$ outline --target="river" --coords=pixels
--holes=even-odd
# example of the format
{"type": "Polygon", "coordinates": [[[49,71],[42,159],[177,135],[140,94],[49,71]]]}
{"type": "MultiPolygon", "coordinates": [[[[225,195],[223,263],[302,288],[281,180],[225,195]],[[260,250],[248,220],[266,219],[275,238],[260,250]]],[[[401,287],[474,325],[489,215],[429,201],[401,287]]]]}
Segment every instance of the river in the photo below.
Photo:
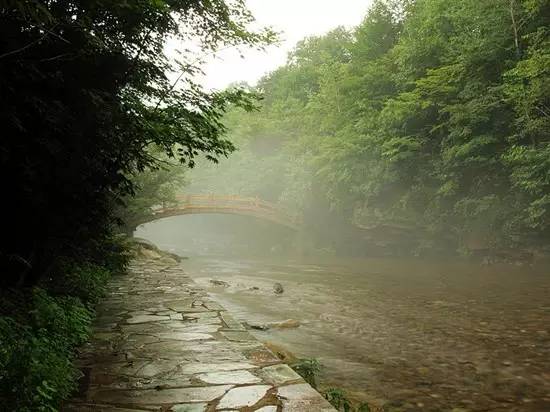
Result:
{"type": "Polygon", "coordinates": [[[251,259],[202,255],[192,257],[182,263],[186,271],[217,300],[243,322],[259,325],[293,318],[301,323],[297,328],[252,331],[261,341],[273,343],[288,350],[298,357],[317,358],[322,366],[320,378],[323,387],[342,387],[353,398],[367,401],[372,405],[385,405],[391,411],[550,411],[550,274],[545,267],[535,268],[504,265],[484,266],[456,261],[425,261],[413,259],[341,259],[298,261],[283,259],[251,259]],[[273,285],[276,281],[282,284],[285,292],[276,295],[273,285]],[[223,281],[227,284],[214,284],[211,280],[223,281]]]}

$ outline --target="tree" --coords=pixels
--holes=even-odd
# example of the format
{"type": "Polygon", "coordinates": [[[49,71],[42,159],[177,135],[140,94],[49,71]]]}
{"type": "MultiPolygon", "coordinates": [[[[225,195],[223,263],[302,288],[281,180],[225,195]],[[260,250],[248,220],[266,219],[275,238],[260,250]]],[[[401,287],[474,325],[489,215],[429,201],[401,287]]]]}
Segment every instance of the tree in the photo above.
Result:
{"type": "Polygon", "coordinates": [[[132,175],[156,166],[156,159],[150,155],[149,147],[154,144],[169,157],[191,166],[197,153],[205,152],[212,161],[233,151],[232,143],[222,138],[224,128],[220,120],[228,102],[250,108],[250,98],[241,90],[222,92],[206,92],[192,80],[201,65],[188,49],[181,52],[179,64],[174,65],[164,51],[165,40],[174,38],[184,43],[200,44],[202,54],[223,44],[260,46],[273,39],[270,31],[250,32],[246,26],[253,20],[242,0],[186,1],[41,1],[3,0],[0,5],[0,108],[3,136],[0,146],[0,171],[8,219],[0,245],[1,259],[5,275],[3,283],[32,285],[46,273],[53,260],[60,255],[83,257],[89,255],[91,246],[113,229],[113,207],[120,198],[133,191],[132,175]],[[179,84],[174,84],[175,73],[179,76],[179,84]]]}
{"type": "Polygon", "coordinates": [[[242,114],[235,122],[233,111],[228,118],[232,134],[243,149],[237,166],[239,185],[260,189],[263,182],[274,182],[266,191],[281,201],[293,196],[303,212],[318,216],[312,209],[321,206],[327,209],[324,220],[340,221],[363,227],[385,225],[415,228],[429,247],[445,244],[452,249],[469,249],[469,239],[483,239],[484,248],[537,247],[550,243],[549,118],[550,111],[549,32],[550,1],[546,0],[453,1],[439,0],[377,0],[372,6],[362,23],[351,32],[339,29],[324,36],[302,40],[290,55],[287,64],[260,81],[259,88],[265,95],[261,113],[242,114]],[[275,142],[267,168],[255,163],[254,146],[266,139],[275,142]]]}
{"type": "Polygon", "coordinates": [[[177,194],[181,192],[186,182],[185,175],[186,169],[177,163],[159,159],[160,165],[153,170],[147,170],[137,174],[132,178],[132,182],[134,189],[134,194],[123,197],[119,210],[114,214],[121,220],[121,226],[126,233],[131,236],[138,225],[143,223],[153,214],[153,207],[173,205],[177,203],[177,194]]]}

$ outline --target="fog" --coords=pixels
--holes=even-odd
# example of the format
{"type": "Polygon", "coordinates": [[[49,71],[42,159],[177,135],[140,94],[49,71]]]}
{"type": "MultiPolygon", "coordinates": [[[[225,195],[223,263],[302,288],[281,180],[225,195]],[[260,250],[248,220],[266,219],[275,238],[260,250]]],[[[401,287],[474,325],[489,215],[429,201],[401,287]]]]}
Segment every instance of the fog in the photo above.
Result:
{"type": "MultiPolygon", "coordinates": [[[[183,257],[182,268],[288,363],[319,362],[318,387],[328,397],[337,395],[355,411],[550,411],[550,314],[548,164],[547,112],[547,90],[533,82],[532,73],[544,73],[539,63],[547,53],[539,43],[523,44],[511,28],[518,14],[531,22],[532,37],[544,19],[512,2],[492,7],[483,2],[450,2],[429,0],[411,8],[409,2],[376,2],[357,27],[340,27],[316,36],[303,38],[290,53],[285,64],[242,87],[261,96],[249,112],[230,104],[223,116],[227,139],[237,150],[215,163],[199,157],[195,169],[185,171],[186,184],[177,188],[179,199],[159,220],[140,226],[135,234],[183,257]]],[[[250,60],[251,67],[222,66],[229,72],[247,73],[264,68],[250,60]]]]}
{"type": "Polygon", "coordinates": [[[543,343],[548,341],[548,300],[550,284],[545,267],[520,267],[503,263],[487,266],[461,259],[394,257],[345,257],[320,253],[301,255],[292,247],[295,231],[245,216],[205,214],[166,218],[140,227],[135,234],[186,258],[181,264],[185,271],[238,319],[252,328],[251,332],[262,341],[292,357],[317,359],[322,366],[318,380],[322,388],[339,387],[354,404],[391,405],[409,410],[445,410],[451,406],[480,406],[498,409],[519,398],[523,410],[541,411],[544,404],[530,399],[543,399],[548,383],[545,370],[550,347],[543,343]],[[296,321],[298,326],[290,329],[264,326],[290,320],[296,321]],[[282,285],[283,293],[274,293],[275,283],[282,285]]]}
{"type": "Polygon", "coordinates": [[[200,214],[167,218],[154,223],[144,225],[136,230],[136,236],[148,239],[164,249],[186,257],[201,257],[208,256],[249,258],[260,257],[277,257],[294,253],[289,246],[293,241],[295,234],[293,230],[254,218],[245,216],[216,214],[200,214]]]}
{"type": "Polygon", "coordinates": [[[0,411],[89,411],[390,412],[550,412],[550,0],[288,0],[84,1],[6,0],[0,7],[0,163],[6,211],[0,249],[0,411]]]}

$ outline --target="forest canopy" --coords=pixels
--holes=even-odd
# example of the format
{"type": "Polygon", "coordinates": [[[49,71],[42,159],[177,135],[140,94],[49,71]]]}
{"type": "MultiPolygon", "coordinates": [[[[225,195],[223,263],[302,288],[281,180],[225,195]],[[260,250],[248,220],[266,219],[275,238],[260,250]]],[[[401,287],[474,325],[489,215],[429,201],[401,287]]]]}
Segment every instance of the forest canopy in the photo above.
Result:
{"type": "Polygon", "coordinates": [[[255,89],[265,95],[260,112],[248,113],[233,109],[226,117],[232,139],[239,147],[238,162],[228,162],[198,174],[195,180],[215,191],[217,186],[268,198],[308,214],[328,213],[334,218],[362,228],[383,225],[408,227],[425,235],[418,247],[430,248],[446,239],[454,249],[548,246],[550,226],[550,2],[546,0],[415,0],[376,0],[361,25],[351,30],[340,28],[320,37],[307,38],[298,44],[285,65],[262,79],[255,89]]]}
{"type": "Polygon", "coordinates": [[[7,196],[4,206],[7,219],[0,245],[0,258],[4,272],[2,284],[35,285],[59,256],[87,259],[101,254],[101,242],[116,229],[118,205],[123,198],[134,191],[132,175],[162,165],[154,154],[159,152],[186,165],[192,165],[197,154],[203,153],[213,161],[233,151],[233,145],[223,137],[224,129],[221,118],[228,104],[250,108],[250,96],[238,88],[227,92],[207,92],[194,80],[201,67],[201,57],[217,48],[239,45],[261,47],[274,39],[271,30],[249,31],[253,19],[242,0],[187,1],[40,1],[1,0],[0,8],[0,113],[2,124],[2,138],[0,142],[0,171],[3,191],[7,196]],[[165,43],[173,38],[183,45],[177,57],[166,55],[165,43]]]}

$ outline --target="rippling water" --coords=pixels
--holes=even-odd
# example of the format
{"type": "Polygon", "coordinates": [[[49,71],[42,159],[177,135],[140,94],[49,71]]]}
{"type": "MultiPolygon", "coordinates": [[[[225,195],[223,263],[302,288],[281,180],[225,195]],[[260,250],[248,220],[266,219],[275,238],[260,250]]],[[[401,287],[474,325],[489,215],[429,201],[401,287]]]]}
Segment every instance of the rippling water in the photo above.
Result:
{"type": "Polygon", "coordinates": [[[182,263],[189,273],[240,320],[255,323],[264,323],[292,318],[301,321],[300,328],[254,332],[259,339],[279,344],[300,357],[317,357],[323,365],[322,381],[327,385],[342,387],[354,396],[376,405],[384,404],[397,410],[448,411],[550,411],[550,275],[549,270],[503,266],[484,267],[462,263],[371,259],[313,264],[231,259],[193,258],[182,263]],[[273,282],[280,282],[286,291],[280,296],[273,292],[273,282]],[[212,285],[211,278],[228,282],[228,287],[212,285]]]}

